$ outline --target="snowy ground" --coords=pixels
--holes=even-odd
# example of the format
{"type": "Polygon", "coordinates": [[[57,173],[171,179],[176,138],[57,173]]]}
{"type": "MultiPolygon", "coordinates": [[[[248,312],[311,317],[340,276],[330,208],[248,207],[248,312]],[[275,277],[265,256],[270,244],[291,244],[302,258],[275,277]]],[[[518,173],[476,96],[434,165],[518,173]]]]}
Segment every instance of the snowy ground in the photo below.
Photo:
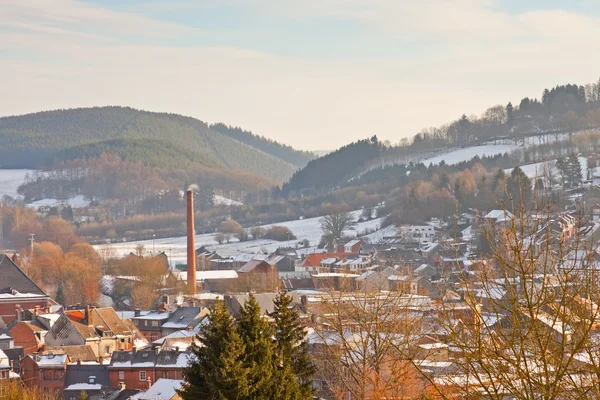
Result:
{"type": "Polygon", "coordinates": [[[427,166],[431,163],[435,165],[443,161],[447,164],[451,165],[470,160],[476,156],[489,156],[498,154],[502,154],[516,150],[522,147],[509,144],[502,144],[496,145],[488,144],[490,145],[474,146],[456,150],[437,156],[422,160],[422,163],[427,166]]]}
{"type": "Polygon", "coordinates": [[[81,194],[72,198],[65,200],[52,199],[48,198],[43,199],[27,204],[28,208],[29,207],[35,208],[44,206],[47,207],[51,207],[59,205],[69,205],[73,208],[77,208],[88,207],[89,203],[81,194]]]}
{"type": "Polygon", "coordinates": [[[27,173],[33,173],[33,170],[23,169],[0,169],[0,198],[5,195],[10,195],[8,196],[14,197],[18,196],[17,191],[18,186],[22,184],[27,173]]]}
{"type": "MultiPolygon", "coordinates": [[[[520,166],[524,173],[530,178],[532,178],[544,176],[545,169],[549,167],[549,162],[539,162],[520,166]]],[[[587,157],[578,157],[581,167],[582,175],[584,179],[587,177],[587,157]]],[[[505,172],[509,174],[512,172],[513,168],[505,169],[505,172]]],[[[557,171],[554,167],[554,174],[557,175],[557,171]]]]}
{"type": "Polygon", "coordinates": [[[218,195],[214,195],[214,201],[216,205],[228,205],[239,206],[243,205],[243,203],[229,198],[218,195]]]}
{"type": "MultiPolygon", "coordinates": [[[[234,239],[229,243],[219,245],[215,239],[215,234],[204,234],[195,236],[195,242],[196,248],[204,245],[224,256],[234,256],[243,253],[255,253],[259,252],[270,253],[283,246],[293,246],[300,241],[307,239],[311,246],[316,246],[320,240],[321,234],[320,217],[307,219],[289,221],[276,224],[288,227],[298,239],[294,240],[279,242],[265,239],[240,242],[234,239]]],[[[187,239],[183,237],[179,237],[121,243],[110,244],[116,250],[118,254],[123,255],[133,252],[138,244],[142,244],[147,251],[164,252],[171,257],[171,264],[185,263],[187,239]]],[[[345,233],[349,236],[357,236],[360,231],[379,229],[381,218],[358,223],[350,230],[345,233]]],[[[356,221],[360,217],[361,211],[353,211],[353,216],[356,221]]]]}

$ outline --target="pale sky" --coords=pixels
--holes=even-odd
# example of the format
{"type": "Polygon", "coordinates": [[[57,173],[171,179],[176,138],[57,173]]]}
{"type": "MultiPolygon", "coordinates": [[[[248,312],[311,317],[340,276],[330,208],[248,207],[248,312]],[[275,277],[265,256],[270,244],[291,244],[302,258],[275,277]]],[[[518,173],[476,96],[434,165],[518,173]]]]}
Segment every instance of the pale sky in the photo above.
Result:
{"type": "Polygon", "coordinates": [[[0,0],[0,115],[5,116],[60,108],[117,105],[189,115],[208,122],[226,122],[303,149],[330,149],[372,135],[395,142],[426,127],[440,125],[464,114],[481,114],[488,106],[517,102],[524,96],[539,97],[543,88],[566,83],[586,84],[600,77],[600,1],[590,0],[409,0],[104,0],[86,1],[64,0],[0,0]]]}

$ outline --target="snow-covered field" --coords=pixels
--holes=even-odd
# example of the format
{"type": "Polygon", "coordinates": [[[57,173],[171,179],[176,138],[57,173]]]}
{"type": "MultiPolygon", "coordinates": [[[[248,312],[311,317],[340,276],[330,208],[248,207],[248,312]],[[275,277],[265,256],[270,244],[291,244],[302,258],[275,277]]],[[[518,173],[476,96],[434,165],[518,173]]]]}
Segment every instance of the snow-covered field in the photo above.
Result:
{"type": "Polygon", "coordinates": [[[72,198],[65,200],[52,199],[48,198],[43,199],[27,204],[28,208],[29,207],[35,208],[43,206],[50,207],[58,205],[69,205],[73,208],[79,208],[86,207],[90,204],[81,194],[72,198]]]}
{"type": "Polygon", "coordinates": [[[18,186],[23,183],[26,174],[35,172],[33,170],[23,169],[0,169],[0,198],[5,195],[9,196],[14,197],[18,196],[17,191],[18,186]]]}
{"type": "Polygon", "coordinates": [[[214,195],[214,201],[216,205],[224,205],[235,206],[239,206],[243,205],[243,203],[229,198],[218,195],[214,195]]]}
{"type": "Polygon", "coordinates": [[[441,155],[422,160],[422,163],[427,166],[431,163],[435,165],[443,161],[447,164],[451,165],[470,160],[476,156],[490,156],[498,154],[502,154],[516,150],[522,147],[509,144],[501,144],[497,145],[487,144],[489,145],[476,146],[455,150],[441,155]]]}
{"type": "MultiPolygon", "coordinates": [[[[530,178],[532,178],[544,176],[545,169],[549,167],[549,162],[539,162],[520,166],[524,173],[530,178]]],[[[581,167],[582,175],[585,179],[587,175],[587,157],[578,157],[581,167]]],[[[505,169],[505,172],[509,174],[514,170],[511,168],[509,169],[505,169]]],[[[554,170],[555,174],[557,173],[556,167],[554,170]]]]}
{"type": "MultiPolygon", "coordinates": [[[[300,241],[307,239],[311,246],[317,246],[322,233],[320,223],[321,217],[307,219],[288,221],[276,224],[288,227],[298,239],[294,240],[279,242],[265,239],[239,242],[234,238],[231,242],[219,245],[215,239],[215,234],[204,234],[195,236],[195,244],[197,248],[204,245],[224,256],[234,256],[243,253],[255,253],[259,252],[270,253],[283,246],[293,246],[300,241]]],[[[185,236],[179,237],[111,244],[120,256],[135,251],[137,244],[142,244],[147,251],[165,252],[171,259],[172,264],[185,262],[187,240],[185,236]]],[[[349,231],[345,233],[349,236],[356,236],[362,231],[379,229],[381,218],[358,223],[349,231]]],[[[359,218],[361,211],[351,212],[355,220],[359,218]]],[[[100,245],[95,248],[104,246],[100,245]]]]}

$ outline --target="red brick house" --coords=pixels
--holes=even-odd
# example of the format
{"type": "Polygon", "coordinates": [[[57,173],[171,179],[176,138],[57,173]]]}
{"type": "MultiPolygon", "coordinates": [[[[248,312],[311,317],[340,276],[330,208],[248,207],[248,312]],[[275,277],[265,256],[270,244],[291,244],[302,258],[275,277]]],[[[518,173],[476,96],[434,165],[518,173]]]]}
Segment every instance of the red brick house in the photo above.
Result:
{"type": "Polygon", "coordinates": [[[55,304],[53,300],[37,285],[5,254],[0,254],[0,317],[6,325],[17,317],[17,311],[24,309],[44,308],[51,304],[55,304]]]}
{"type": "Polygon", "coordinates": [[[24,384],[29,388],[38,387],[44,391],[62,393],[64,388],[66,367],[69,360],[67,354],[42,354],[36,353],[27,355],[21,362],[21,378],[24,384]]]}
{"type": "Polygon", "coordinates": [[[41,325],[38,321],[21,321],[11,328],[10,333],[14,340],[14,346],[23,347],[24,351],[24,355],[35,353],[41,349],[45,342],[45,336],[47,332],[46,328],[41,325]]]}
{"type": "Polygon", "coordinates": [[[191,353],[174,350],[161,350],[159,349],[134,351],[117,351],[113,353],[110,364],[108,367],[109,373],[110,387],[116,388],[120,386],[124,383],[128,389],[133,389],[146,390],[157,380],[161,378],[170,379],[183,379],[183,370],[187,365],[191,356],[191,353]]]}
{"type": "Polygon", "coordinates": [[[128,350],[132,348],[137,332],[136,328],[129,320],[123,321],[112,308],[92,308],[87,306],[85,310],[74,310],[63,313],[49,330],[45,338],[45,343],[50,347],[72,346],[79,345],[90,345],[97,356],[106,356],[117,350],[128,350]]]}

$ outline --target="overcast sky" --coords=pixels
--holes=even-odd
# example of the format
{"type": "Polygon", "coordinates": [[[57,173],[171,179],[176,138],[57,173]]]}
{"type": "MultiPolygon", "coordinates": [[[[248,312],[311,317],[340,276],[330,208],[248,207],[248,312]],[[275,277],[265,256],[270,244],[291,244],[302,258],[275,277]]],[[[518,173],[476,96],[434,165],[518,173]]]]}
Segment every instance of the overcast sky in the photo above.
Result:
{"type": "Polygon", "coordinates": [[[0,115],[11,115],[60,108],[107,105],[125,105],[148,110],[180,113],[211,122],[222,121],[304,149],[329,149],[372,135],[395,142],[424,128],[447,122],[464,114],[481,114],[487,107],[529,96],[539,97],[543,88],[567,82],[585,84],[600,77],[600,1],[592,0],[293,0],[107,0],[85,1],[63,0],[0,0],[0,115]]]}

